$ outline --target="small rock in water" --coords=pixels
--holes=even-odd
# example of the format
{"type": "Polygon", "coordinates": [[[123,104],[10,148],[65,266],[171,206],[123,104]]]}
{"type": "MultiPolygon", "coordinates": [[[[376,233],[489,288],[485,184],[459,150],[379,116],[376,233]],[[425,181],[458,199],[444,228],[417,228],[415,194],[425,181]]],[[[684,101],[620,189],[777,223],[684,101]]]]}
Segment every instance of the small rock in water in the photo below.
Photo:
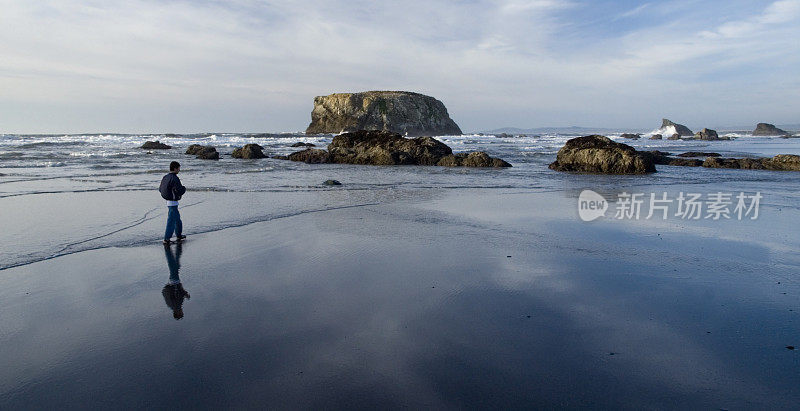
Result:
{"type": "Polygon", "coordinates": [[[779,128],[772,124],[766,123],[758,123],[755,130],[752,133],[753,136],[784,136],[789,134],[788,132],[779,128]]]}
{"type": "Polygon", "coordinates": [[[263,154],[263,147],[257,144],[247,144],[240,148],[234,149],[231,156],[234,158],[247,159],[257,159],[266,158],[267,156],[263,154]]]}
{"type": "Polygon", "coordinates": [[[139,148],[146,149],[170,149],[173,147],[172,146],[162,143],[159,141],[147,141],[139,148]]]}
{"type": "Polygon", "coordinates": [[[794,350],[795,348],[796,347],[790,345],[785,347],[789,350],[794,350]]]}
{"type": "Polygon", "coordinates": [[[714,130],[706,128],[705,128],[700,131],[694,134],[694,138],[700,140],[720,140],[723,139],[719,137],[717,132],[714,130]]]}
{"type": "Polygon", "coordinates": [[[339,181],[330,179],[332,180],[327,180],[322,184],[326,185],[333,186],[339,185],[342,185],[339,181]]]}
{"type": "Polygon", "coordinates": [[[304,162],[308,164],[317,164],[330,163],[331,159],[329,153],[325,150],[319,149],[307,148],[297,152],[292,153],[287,156],[288,160],[300,162],[304,162]]]}
{"type": "Polygon", "coordinates": [[[204,146],[197,144],[191,144],[187,149],[186,154],[195,155],[197,159],[219,160],[219,154],[214,146],[204,146]]]}
{"type": "Polygon", "coordinates": [[[439,166],[452,167],[462,166],[469,167],[493,167],[497,168],[502,167],[511,167],[511,165],[503,160],[498,158],[493,158],[484,152],[477,152],[449,154],[443,157],[435,164],[439,166]]]}
{"type": "Polygon", "coordinates": [[[312,143],[297,142],[293,144],[292,143],[291,147],[315,147],[316,145],[312,143]]]}

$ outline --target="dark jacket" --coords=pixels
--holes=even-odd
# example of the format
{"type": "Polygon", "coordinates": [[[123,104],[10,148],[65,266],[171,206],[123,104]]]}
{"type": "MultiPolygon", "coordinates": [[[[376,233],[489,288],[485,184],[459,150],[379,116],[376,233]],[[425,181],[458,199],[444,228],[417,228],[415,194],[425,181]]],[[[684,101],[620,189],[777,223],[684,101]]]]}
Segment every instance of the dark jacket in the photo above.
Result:
{"type": "Polygon", "coordinates": [[[179,201],[184,193],[186,192],[186,188],[182,185],[176,173],[169,173],[162,178],[159,190],[163,199],[170,201],[179,201]]]}
{"type": "Polygon", "coordinates": [[[177,284],[168,284],[163,287],[162,292],[166,305],[173,310],[178,310],[182,309],[182,305],[185,298],[190,298],[189,293],[184,290],[183,285],[179,283],[177,284]]]}

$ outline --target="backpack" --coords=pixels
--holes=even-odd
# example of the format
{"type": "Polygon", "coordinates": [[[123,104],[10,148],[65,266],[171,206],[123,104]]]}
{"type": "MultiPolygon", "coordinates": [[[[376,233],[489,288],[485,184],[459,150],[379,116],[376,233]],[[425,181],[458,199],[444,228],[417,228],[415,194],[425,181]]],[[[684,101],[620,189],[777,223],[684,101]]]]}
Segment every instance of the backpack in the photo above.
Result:
{"type": "Polygon", "coordinates": [[[159,189],[159,191],[163,199],[170,201],[180,201],[181,195],[176,194],[176,182],[175,180],[176,178],[171,172],[163,177],[159,189]]]}

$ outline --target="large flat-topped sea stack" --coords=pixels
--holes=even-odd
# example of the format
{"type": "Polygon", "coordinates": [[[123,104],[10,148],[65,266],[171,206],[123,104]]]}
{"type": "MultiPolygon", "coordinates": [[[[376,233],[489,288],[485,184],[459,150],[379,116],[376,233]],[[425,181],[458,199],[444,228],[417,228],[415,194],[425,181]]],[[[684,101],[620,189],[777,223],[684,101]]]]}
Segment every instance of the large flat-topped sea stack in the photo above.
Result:
{"type": "Polygon", "coordinates": [[[309,134],[337,133],[367,130],[387,131],[409,136],[459,135],[463,133],[458,125],[451,119],[443,103],[435,98],[417,93],[401,91],[370,91],[355,93],[340,93],[315,97],[311,123],[305,132],[309,134]]]}

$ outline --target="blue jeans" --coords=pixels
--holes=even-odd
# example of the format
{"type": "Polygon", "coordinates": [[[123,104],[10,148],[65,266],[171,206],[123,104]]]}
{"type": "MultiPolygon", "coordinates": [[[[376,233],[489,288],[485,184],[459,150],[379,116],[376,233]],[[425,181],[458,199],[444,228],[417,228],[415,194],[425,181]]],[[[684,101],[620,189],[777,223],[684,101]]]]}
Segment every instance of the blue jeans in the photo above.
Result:
{"type": "Polygon", "coordinates": [[[168,206],[168,216],[164,240],[170,240],[174,232],[179,238],[182,233],[182,223],[178,209],[178,206],[168,206]]]}

